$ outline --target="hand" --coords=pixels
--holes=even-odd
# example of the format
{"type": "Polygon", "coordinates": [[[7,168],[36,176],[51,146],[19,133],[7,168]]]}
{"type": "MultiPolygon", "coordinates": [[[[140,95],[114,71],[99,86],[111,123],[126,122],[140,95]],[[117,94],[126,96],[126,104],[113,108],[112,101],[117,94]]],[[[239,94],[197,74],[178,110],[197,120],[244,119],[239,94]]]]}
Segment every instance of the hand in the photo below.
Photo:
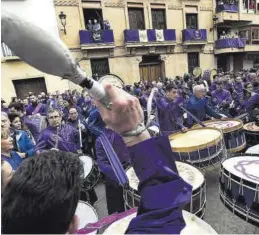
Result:
{"type": "Polygon", "coordinates": [[[112,104],[112,109],[110,110],[105,107],[100,101],[95,101],[98,107],[102,117],[107,126],[112,129],[116,132],[120,134],[124,132],[133,131],[131,130],[136,130],[137,126],[144,121],[144,117],[142,109],[137,98],[127,93],[121,89],[114,87],[109,84],[104,86],[106,93],[109,97],[110,101],[112,104]]]}
{"type": "MultiPolygon", "coordinates": [[[[121,89],[119,89],[107,83],[104,87],[106,93],[109,97],[110,101],[112,104],[112,109],[110,110],[105,107],[100,101],[96,101],[96,104],[99,110],[104,121],[107,125],[107,127],[111,129],[120,134],[124,132],[133,131],[131,130],[136,130],[137,126],[144,121],[144,116],[143,111],[137,98],[127,93],[121,89]]],[[[126,137],[123,138],[125,143],[129,146],[139,143],[151,137],[147,130],[138,136],[126,137]]]]}
{"type": "Polygon", "coordinates": [[[56,148],[52,148],[49,150],[54,151],[58,151],[60,150],[56,148]]]}
{"type": "Polygon", "coordinates": [[[21,158],[25,158],[26,157],[26,153],[17,152],[18,154],[21,158]]]}
{"type": "Polygon", "coordinates": [[[181,132],[185,132],[184,133],[188,131],[188,128],[187,127],[183,127],[181,130],[183,131],[181,132]]]}
{"type": "Polygon", "coordinates": [[[38,113],[33,116],[37,117],[41,117],[42,116],[38,113]]]}
{"type": "Polygon", "coordinates": [[[252,92],[251,95],[252,96],[256,95],[258,93],[252,92]]]}
{"type": "Polygon", "coordinates": [[[80,128],[82,130],[86,129],[85,128],[85,127],[81,122],[78,126],[78,128],[80,128]]]}
{"type": "Polygon", "coordinates": [[[225,120],[229,118],[225,116],[223,116],[222,115],[221,120],[225,120]]]}

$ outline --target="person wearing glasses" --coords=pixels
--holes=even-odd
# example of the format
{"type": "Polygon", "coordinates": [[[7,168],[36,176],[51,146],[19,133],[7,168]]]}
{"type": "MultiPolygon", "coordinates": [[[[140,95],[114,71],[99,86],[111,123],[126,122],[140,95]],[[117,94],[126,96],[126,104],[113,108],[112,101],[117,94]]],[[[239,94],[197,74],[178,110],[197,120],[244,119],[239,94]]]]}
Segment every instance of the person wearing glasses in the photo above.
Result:
{"type": "Polygon", "coordinates": [[[156,103],[157,109],[157,116],[160,128],[160,131],[162,135],[168,135],[180,130],[185,131],[187,131],[187,129],[183,124],[183,114],[181,108],[178,106],[183,103],[184,99],[183,98],[178,96],[178,92],[177,87],[171,84],[170,84],[166,86],[166,94],[164,97],[160,97],[158,98],[156,103]]]}
{"type": "Polygon", "coordinates": [[[47,118],[49,123],[49,126],[43,130],[38,139],[36,143],[35,150],[37,154],[45,150],[57,150],[76,153],[80,148],[79,137],[79,133],[77,129],[72,126],[68,124],[62,124],[62,118],[60,112],[56,109],[50,109],[48,112],[47,118]]]}

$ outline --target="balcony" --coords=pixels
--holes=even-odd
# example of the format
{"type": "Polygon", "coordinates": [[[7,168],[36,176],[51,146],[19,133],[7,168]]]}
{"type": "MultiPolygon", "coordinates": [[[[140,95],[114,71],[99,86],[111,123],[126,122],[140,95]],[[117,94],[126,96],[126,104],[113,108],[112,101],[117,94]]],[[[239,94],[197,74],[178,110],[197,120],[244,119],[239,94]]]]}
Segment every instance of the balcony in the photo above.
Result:
{"type": "Polygon", "coordinates": [[[125,30],[124,31],[124,36],[125,46],[127,49],[129,54],[135,54],[136,50],[136,48],[148,48],[150,54],[154,54],[156,50],[157,47],[165,47],[166,49],[166,53],[170,53],[174,51],[173,50],[176,44],[176,34],[174,29],[165,29],[159,30],[153,29],[143,30],[127,29],[125,30]]]}
{"type": "Polygon", "coordinates": [[[197,45],[205,45],[207,42],[207,33],[206,29],[184,29],[183,31],[182,29],[182,34],[183,44],[184,46],[197,45]]]}
{"type": "Polygon", "coordinates": [[[113,50],[115,47],[114,41],[114,37],[113,30],[101,30],[96,32],[85,30],[80,30],[79,33],[81,49],[87,51],[91,50],[104,49],[110,50],[110,56],[113,56],[113,50]]]}
{"type": "Polygon", "coordinates": [[[217,5],[216,10],[217,13],[222,12],[229,12],[236,13],[240,10],[239,9],[238,5],[234,4],[223,4],[221,5],[217,5]]]}
{"type": "Polygon", "coordinates": [[[215,44],[215,54],[235,53],[246,52],[255,52],[259,50],[259,45],[253,44],[247,44],[247,38],[228,38],[226,39],[221,39],[216,41],[215,44]]]}

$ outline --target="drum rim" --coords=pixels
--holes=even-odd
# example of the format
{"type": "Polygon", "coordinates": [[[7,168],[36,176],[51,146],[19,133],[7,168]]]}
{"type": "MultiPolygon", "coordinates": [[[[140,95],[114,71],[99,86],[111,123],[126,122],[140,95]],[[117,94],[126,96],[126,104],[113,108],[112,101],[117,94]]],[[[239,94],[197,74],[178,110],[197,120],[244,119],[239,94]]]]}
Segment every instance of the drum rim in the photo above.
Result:
{"type": "MultiPolygon", "coordinates": [[[[221,174],[228,173],[228,175],[229,175],[233,176],[232,175],[240,179],[240,182],[242,179],[243,183],[243,185],[246,181],[249,182],[250,184],[254,184],[255,186],[258,185],[254,182],[250,181],[246,179],[236,175],[229,171],[225,168],[224,169],[223,163],[228,160],[234,158],[242,157],[242,155],[240,156],[239,157],[237,152],[234,156],[228,158],[223,160],[220,165],[220,173],[219,178],[221,178],[221,174]]],[[[243,157],[248,156],[250,155],[248,154],[246,154],[244,153],[243,157]]],[[[251,188],[255,190],[256,190],[256,186],[255,188],[251,188]]],[[[255,155],[251,155],[249,156],[253,156],[255,155]]],[[[231,180],[233,181],[232,178],[231,180]]],[[[247,186],[246,183],[245,185],[247,186]]],[[[257,155],[256,156],[257,158],[257,155]]],[[[259,158],[259,155],[258,156],[259,158]]]]}
{"type": "MultiPolygon", "coordinates": [[[[91,204],[85,201],[80,200],[79,199],[78,204],[80,203],[85,204],[88,206],[93,210],[95,215],[96,215],[97,221],[98,223],[99,218],[96,210],[91,204]]],[[[81,227],[79,230],[82,229],[81,227]]]]}
{"type": "MultiPolygon", "coordinates": [[[[183,152],[186,153],[193,152],[198,150],[205,149],[207,147],[211,147],[216,145],[222,141],[223,139],[223,135],[221,131],[219,129],[211,127],[205,127],[207,128],[205,129],[215,130],[219,132],[220,132],[220,136],[216,138],[216,139],[209,142],[208,143],[195,146],[187,147],[172,147],[172,146],[170,143],[172,151],[175,152],[179,153],[183,152]]],[[[168,136],[169,140],[169,142],[174,138],[172,137],[180,134],[182,134],[182,132],[180,131],[177,132],[168,136]]],[[[203,127],[204,128],[199,128],[191,129],[188,131],[200,130],[204,130],[205,128],[203,127]]]]}
{"type": "Polygon", "coordinates": [[[247,144],[246,139],[245,141],[242,145],[235,148],[227,149],[227,152],[230,153],[236,153],[242,150],[246,147],[247,144]]]}
{"type": "MultiPolygon", "coordinates": [[[[206,123],[209,123],[219,121],[237,121],[240,123],[237,126],[225,128],[226,129],[222,129],[215,127],[215,128],[222,131],[223,134],[229,133],[234,131],[242,129],[244,125],[242,120],[240,119],[230,118],[228,118],[223,120],[219,119],[209,120],[203,122],[206,126],[206,123]]],[[[200,126],[201,128],[200,124],[197,124],[192,127],[194,129],[198,129],[200,126]]]]}
{"type": "Polygon", "coordinates": [[[251,122],[244,124],[243,128],[245,132],[251,133],[249,132],[254,133],[259,133],[259,129],[258,131],[252,130],[248,130],[247,127],[249,124],[255,125],[255,122],[251,122]]]}

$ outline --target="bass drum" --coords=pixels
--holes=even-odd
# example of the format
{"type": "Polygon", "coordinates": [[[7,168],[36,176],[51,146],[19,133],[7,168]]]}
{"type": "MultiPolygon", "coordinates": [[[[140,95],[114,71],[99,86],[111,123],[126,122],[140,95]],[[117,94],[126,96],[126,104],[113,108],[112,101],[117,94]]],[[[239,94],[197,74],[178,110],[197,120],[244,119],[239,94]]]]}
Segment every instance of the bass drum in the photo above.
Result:
{"type": "MultiPolygon", "coordinates": [[[[183,228],[180,234],[183,235],[190,235],[190,234],[194,235],[198,235],[217,234],[217,233],[211,226],[201,219],[194,215],[188,212],[183,210],[183,218],[186,224],[186,225],[184,229],[183,228]]],[[[125,232],[131,220],[136,217],[136,213],[134,213],[117,221],[112,224],[105,230],[103,234],[107,235],[112,234],[125,234],[125,232]]]]}

